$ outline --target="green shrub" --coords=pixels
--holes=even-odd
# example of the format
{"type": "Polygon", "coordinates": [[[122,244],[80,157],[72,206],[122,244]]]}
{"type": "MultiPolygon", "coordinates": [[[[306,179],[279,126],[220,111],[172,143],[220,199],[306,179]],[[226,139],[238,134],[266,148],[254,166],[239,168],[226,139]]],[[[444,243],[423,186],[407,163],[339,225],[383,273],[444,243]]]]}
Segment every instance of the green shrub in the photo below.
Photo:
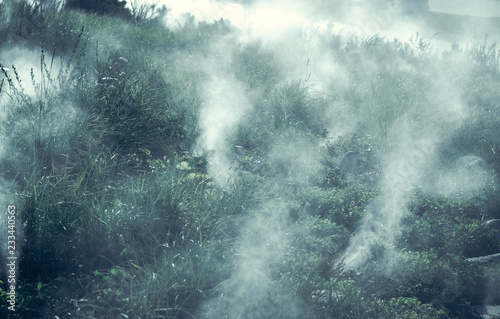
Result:
{"type": "Polygon", "coordinates": [[[174,147],[180,144],[185,137],[184,126],[184,115],[182,109],[176,107],[168,85],[160,74],[152,70],[139,70],[133,64],[124,58],[115,56],[107,63],[99,68],[99,82],[94,103],[87,106],[86,110],[101,119],[108,128],[109,135],[105,137],[111,148],[119,149],[122,154],[136,154],[140,156],[145,155],[137,151],[142,150],[153,158],[161,158],[166,155],[170,156],[181,150],[174,147]]]}
{"type": "Polygon", "coordinates": [[[273,53],[263,48],[263,45],[259,42],[250,42],[252,43],[239,44],[233,54],[232,71],[237,79],[243,83],[250,91],[255,90],[262,90],[264,94],[268,93],[276,84],[281,75],[279,68],[279,64],[273,53]]]}

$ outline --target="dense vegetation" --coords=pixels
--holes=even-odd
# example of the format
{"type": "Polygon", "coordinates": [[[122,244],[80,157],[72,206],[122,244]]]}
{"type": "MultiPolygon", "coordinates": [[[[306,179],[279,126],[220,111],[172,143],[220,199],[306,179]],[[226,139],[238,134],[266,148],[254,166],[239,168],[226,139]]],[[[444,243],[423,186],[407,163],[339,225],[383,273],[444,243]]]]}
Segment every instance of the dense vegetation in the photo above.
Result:
{"type": "MultiPolygon", "coordinates": [[[[382,193],[385,155],[397,152],[393,129],[405,122],[415,135],[433,132],[442,137],[436,144],[435,160],[451,170],[455,160],[471,154],[484,160],[492,177],[500,172],[500,72],[496,47],[480,42],[438,54],[430,51],[428,42],[418,37],[407,43],[373,38],[359,39],[321,31],[313,35],[324,57],[347,70],[339,80],[333,70],[320,85],[312,66],[319,55],[290,61],[299,47],[306,53],[313,40],[301,32],[276,46],[244,37],[226,20],[198,24],[189,18],[173,27],[166,27],[161,15],[153,17],[146,7],[125,18],[60,8],[5,1],[0,6],[0,55],[17,46],[20,52],[37,52],[28,80],[22,78],[23,65],[4,65],[0,79],[2,211],[12,204],[17,208],[19,261],[16,312],[7,310],[7,285],[0,286],[0,317],[21,318],[292,318],[477,318],[473,305],[500,302],[498,266],[472,264],[467,258],[500,252],[500,239],[482,226],[483,221],[500,217],[500,192],[493,181],[472,196],[460,196],[413,185],[394,240],[397,265],[386,266],[383,247],[373,246],[363,265],[351,270],[339,261],[368,213],[382,193]],[[203,124],[203,109],[219,96],[211,73],[237,84],[251,108],[221,135],[232,169],[223,183],[210,168],[219,154],[199,146],[207,128],[217,122],[203,124]],[[265,264],[266,272],[248,282],[231,281],[246,259],[239,255],[246,248],[265,264]],[[468,116],[451,130],[443,130],[448,117],[438,111],[456,97],[468,116]],[[355,169],[344,169],[338,164],[348,150],[361,156],[355,169]],[[288,71],[294,62],[302,72],[288,71]],[[238,315],[232,315],[235,300],[239,306],[238,315]]],[[[2,215],[0,236],[7,237],[6,217],[2,215]]],[[[5,264],[6,252],[2,247],[1,264],[5,264]]]]}

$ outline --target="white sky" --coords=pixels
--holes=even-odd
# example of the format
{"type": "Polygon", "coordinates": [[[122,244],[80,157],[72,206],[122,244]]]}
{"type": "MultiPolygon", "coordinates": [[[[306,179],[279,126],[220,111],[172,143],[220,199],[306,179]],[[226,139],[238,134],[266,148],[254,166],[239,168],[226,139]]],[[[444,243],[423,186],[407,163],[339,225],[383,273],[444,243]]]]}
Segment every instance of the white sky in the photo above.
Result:
{"type": "MultiPolygon", "coordinates": [[[[500,1],[494,0],[429,0],[431,10],[434,11],[464,15],[483,16],[491,16],[500,17],[500,1]]],[[[212,14],[216,14],[217,10],[221,14],[229,17],[240,11],[238,4],[234,4],[225,6],[220,3],[207,0],[159,0],[159,4],[164,4],[175,11],[189,11],[194,13],[204,11],[208,11],[212,14]]],[[[150,3],[156,0],[130,0],[127,2],[132,2],[134,1],[150,3]]]]}
{"type": "MultiPolygon", "coordinates": [[[[285,5],[287,1],[259,1],[259,5],[254,7],[244,7],[238,3],[209,0],[128,0],[131,2],[139,2],[152,3],[152,1],[159,1],[160,5],[165,4],[170,10],[167,24],[177,25],[177,19],[183,22],[179,17],[184,13],[188,12],[195,16],[198,21],[212,22],[221,18],[230,20],[233,25],[245,29],[249,29],[255,34],[263,36],[271,36],[291,26],[310,25],[318,26],[327,25],[328,21],[309,21],[292,5],[285,5]],[[279,6],[269,4],[279,2],[279,6]]],[[[500,17],[500,1],[494,0],[429,0],[430,10],[461,15],[500,17]]],[[[388,37],[389,39],[396,38],[405,40],[407,34],[414,34],[422,30],[412,25],[401,23],[393,30],[384,30],[382,33],[378,30],[369,30],[388,37]]],[[[366,26],[358,25],[343,25],[335,21],[334,26],[348,31],[350,27],[354,27],[354,33],[358,33],[356,28],[366,29],[366,26]]],[[[361,15],[355,20],[364,21],[371,18],[361,15]]],[[[358,4],[361,0],[348,0],[358,4]]],[[[306,5],[306,0],[297,0],[306,5]]],[[[394,16],[389,16],[390,20],[395,21],[394,16]]],[[[356,10],[350,14],[358,14],[356,10]]],[[[381,18],[387,16],[382,14],[381,18]]],[[[294,0],[289,1],[293,4],[294,0]]]]}
{"type": "MultiPolygon", "coordinates": [[[[500,1],[496,0],[429,0],[431,10],[441,12],[465,15],[484,16],[489,16],[500,17],[500,1]]],[[[175,10],[194,11],[200,12],[207,9],[212,11],[217,10],[221,10],[223,15],[228,15],[227,9],[221,9],[221,6],[217,7],[210,5],[208,0],[127,0],[128,4],[135,1],[139,3],[148,3],[159,2],[160,5],[165,4],[166,6],[175,10]]],[[[0,0],[1,4],[4,0],[0,0]]]]}

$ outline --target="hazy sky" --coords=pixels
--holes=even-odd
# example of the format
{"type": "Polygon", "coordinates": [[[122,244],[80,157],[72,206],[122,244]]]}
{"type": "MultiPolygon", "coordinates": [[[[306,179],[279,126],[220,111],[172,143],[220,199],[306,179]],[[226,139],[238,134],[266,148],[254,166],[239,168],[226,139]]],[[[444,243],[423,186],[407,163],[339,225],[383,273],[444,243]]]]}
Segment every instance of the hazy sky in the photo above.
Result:
{"type": "MultiPolygon", "coordinates": [[[[496,0],[477,0],[473,1],[467,0],[429,0],[431,10],[435,11],[459,14],[465,14],[479,16],[493,16],[500,17],[500,1],[496,0]]],[[[128,0],[127,3],[131,3],[135,2],[140,3],[151,3],[158,2],[167,5],[167,7],[182,8],[200,11],[202,9],[199,4],[208,3],[208,1],[180,0],[128,0]]],[[[0,0],[1,4],[4,0],[0,0]]],[[[242,2],[237,0],[234,2],[242,2]]]]}
{"type": "MultiPolygon", "coordinates": [[[[466,15],[485,16],[495,16],[500,17],[500,1],[492,0],[477,0],[473,1],[467,0],[429,0],[431,10],[435,11],[466,15]]],[[[223,11],[227,11],[221,6],[218,8],[214,5],[210,6],[208,5],[209,1],[199,0],[160,0],[160,4],[164,4],[168,7],[197,11],[199,12],[203,9],[212,11],[217,9],[221,9],[223,11]]],[[[148,0],[137,0],[139,3],[144,2],[148,2],[148,0]]],[[[127,2],[132,2],[135,0],[130,0],[127,2]]],[[[149,0],[149,4],[153,1],[149,0]]],[[[222,13],[227,14],[227,12],[222,13]]]]}
{"type": "MultiPolygon", "coordinates": [[[[449,48],[449,42],[462,42],[468,39],[469,34],[463,34],[464,30],[458,30],[460,38],[465,35],[466,39],[448,38],[441,32],[442,30],[427,28],[404,18],[400,19],[388,11],[375,12],[363,11],[358,5],[348,12],[350,17],[357,15],[357,19],[347,19],[353,23],[342,21],[333,17],[330,22],[324,12],[321,14],[322,20],[316,22],[314,15],[302,13],[298,7],[282,1],[253,1],[260,4],[251,8],[241,5],[242,1],[234,0],[236,2],[209,0],[129,0],[129,3],[151,3],[155,1],[165,5],[170,9],[167,23],[177,27],[177,20],[182,23],[181,15],[189,11],[199,21],[212,22],[221,18],[228,20],[235,26],[246,29],[250,28],[252,33],[260,37],[264,36],[268,37],[277,34],[291,26],[304,25],[322,28],[332,21],[335,29],[354,34],[379,34],[390,40],[396,38],[405,41],[417,33],[426,38],[430,38],[439,33],[434,42],[436,48],[449,48]],[[282,5],[272,5],[277,2],[282,5]]],[[[429,0],[431,11],[442,12],[462,15],[483,16],[495,16],[500,17],[500,1],[492,0],[429,0]]],[[[475,30],[479,35],[488,34],[490,39],[497,41],[495,27],[489,26],[471,26],[465,30],[475,30]]],[[[303,0],[296,0],[291,3],[299,3],[307,6],[307,2],[303,0]]],[[[348,0],[360,4],[362,0],[348,0]]]]}

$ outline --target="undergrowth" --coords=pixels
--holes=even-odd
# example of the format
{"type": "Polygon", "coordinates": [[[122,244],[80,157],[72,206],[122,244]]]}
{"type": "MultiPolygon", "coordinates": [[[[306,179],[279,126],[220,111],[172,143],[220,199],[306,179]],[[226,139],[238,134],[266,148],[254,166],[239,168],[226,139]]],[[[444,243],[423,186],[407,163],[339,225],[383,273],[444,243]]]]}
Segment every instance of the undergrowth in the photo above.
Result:
{"type": "Polygon", "coordinates": [[[2,65],[0,90],[2,150],[0,186],[17,208],[19,257],[16,312],[7,310],[7,285],[0,288],[0,315],[13,318],[70,317],[83,318],[200,318],[207,303],[219,297],[221,285],[230,278],[239,261],[235,253],[242,226],[257,206],[275,197],[284,202],[288,243],[266,277],[275,287],[265,301],[275,307],[254,312],[286,318],[293,302],[300,306],[303,318],[476,318],[473,305],[499,300],[487,278],[500,279],[495,267],[473,265],[465,259],[500,252],[499,232],[483,230],[482,222],[499,217],[498,189],[488,188],[482,196],[461,199],[437,196],[415,187],[397,237],[397,264],[389,271],[376,263],[381,252],[375,247],[368,265],[357,272],[342,269],[341,256],[366,215],[369,204],[378,196],[384,152],[394,149],[391,130],[396,125],[432,127],[444,118],[434,112],[445,99],[431,101],[433,77],[457,61],[470,72],[456,72],[464,111],[471,119],[458,124],[452,135],[440,142],[439,161],[471,154],[482,158],[496,175],[500,171],[498,114],[498,55],[494,46],[474,43],[466,49],[455,48],[441,57],[431,53],[422,38],[408,44],[376,38],[343,40],[342,35],[321,35],[333,58],[346,65],[347,84],[331,84],[331,92],[318,92],[308,79],[288,77],[277,54],[259,41],[237,42],[237,30],[226,20],[198,24],[192,17],[174,27],[165,27],[161,16],[137,9],[135,19],[91,14],[49,4],[3,1],[0,5],[0,31],[7,40],[0,50],[15,45],[37,52],[39,58],[23,78],[24,65],[2,65]],[[227,141],[236,173],[226,185],[218,185],[210,169],[214,153],[192,154],[201,130],[197,123],[204,96],[201,88],[207,80],[205,57],[217,42],[226,45],[232,57],[225,71],[244,86],[254,107],[230,132],[227,141]],[[334,106],[341,105],[355,122],[341,137],[330,134],[337,117],[334,106]],[[356,170],[346,170],[339,164],[347,152],[354,152],[358,159],[356,170]]]}

